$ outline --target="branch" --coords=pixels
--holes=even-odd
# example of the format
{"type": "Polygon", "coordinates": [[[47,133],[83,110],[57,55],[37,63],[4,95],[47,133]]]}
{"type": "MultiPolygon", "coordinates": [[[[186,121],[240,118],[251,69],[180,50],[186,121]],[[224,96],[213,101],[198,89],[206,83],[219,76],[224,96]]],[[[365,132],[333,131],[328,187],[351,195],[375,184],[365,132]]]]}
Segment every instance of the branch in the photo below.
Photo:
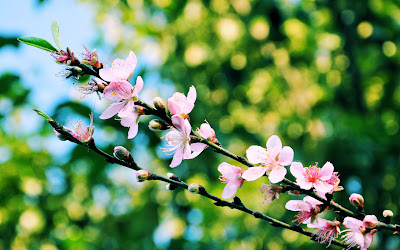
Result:
{"type": "MultiPolygon", "coordinates": [[[[214,205],[223,207],[224,206],[244,212],[253,216],[258,219],[268,221],[273,226],[287,229],[307,236],[311,238],[311,240],[317,241],[318,235],[303,229],[297,225],[290,225],[281,221],[263,214],[257,211],[250,209],[243,204],[239,198],[236,195],[233,202],[229,202],[211,194],[202,186],[198,185],[198,194],[209,199],[214,201],[214,205]]],[[[145,169],[138,166],[131,156],[129,161],[123,161],[103,151],[96,146],[93,139],[89,140],[86,144],[81,142],[71,135],[69,131],[64,128],[63,126],[52,119],[39,110],[35,109],[36,112],[41,116],[58,132],[68,140],[79,145],[86,147],[103,157],[106,162],[118,164],[137,171],[145,169]]],[[[178,187],[189,190],[189,185],[178,178],[167,178],[148,171],[150,175],[148,176],[147,180],[157,180],[172,184],[178,187]]],[[[347,245],[333,238],[331,244],[346,248],[347,245]]]]}

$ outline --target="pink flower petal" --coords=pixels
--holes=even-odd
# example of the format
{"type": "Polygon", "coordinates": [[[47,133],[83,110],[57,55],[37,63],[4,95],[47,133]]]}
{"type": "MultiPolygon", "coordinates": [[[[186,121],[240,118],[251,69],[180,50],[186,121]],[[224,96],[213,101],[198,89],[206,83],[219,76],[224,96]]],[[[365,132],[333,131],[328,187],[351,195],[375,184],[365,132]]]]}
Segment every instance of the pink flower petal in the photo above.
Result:
{"type": "Polygon", "coordinates": [[[130,115],[133,113],[135,106],[133,101],[129,101],[118,113],[118,116],[122,118],[130,115]]]}
{"type": "Polygon", "coordinates": [[[184,128],[183,132],[185,133],[188,138],[191,132],[191,126],[187,118],[186,120],[185,118],[184,123],[184,128]]]}
{"type": "Polygon", "coordinates": [[[241,180],[237,180],[236,179],[229,181],[226,185],[222,194],[222,198],[227,199],[231,198],[237,191],[237,190],[241,183],[241,180]]]}
{"type": "Polygon", "coordinates": [[[192,159],[198,156],[207,146],[206,144],[202,143],[194,143],[190,145],[191,151],[193,151],[193,153],[191,153],[190,157],[186,159],[192,159]]]}
{"type": "Polygon", "coordinates": [[[189,158],[191,155],[191,148],[189,142],[186,142],[184,146],[183,157],[183,159],[189,159],[189,158]]]}
{"type": "Polygon", "coordinates": [[[326,193],[332,191],[333,185],[331,185],[325,182],[318,180],[317,180],[315,184],[314,182],[314,186],[317,191],[320,192],[326,193]]]}
{"type": "Polygon", "coordinates": [[[308,181],[308,180],[303,177],[299,178],[298,179],[297,177],[296,182],[300,187],[302,189],[307,190],[311,189],[312,185],[312,183],[308,181]]]}
{"type": "Polygon", "coordinates": [[[201,132],[205,139],[206,138],[211,138],[215,136],[215,132],[214,131],[208,123],[204,123],[202,124],[201,124],[200,128],[201,132]]]}
{"type": "Polygon", "coordinates": [[[266,170],[266,168],[262,167],[251,167],[245,171],[244,172],[242,175],[242,178],[247,180],[248,181],[253,181],[261,177],[265,174],[266,170]]]}
{"type": "Polygon", "coordinates": [[[322,168],[321,169],[319,173],[319,179],[324,180],[324,181],[329,180],[332,176],[334,170],[334,166],[330,162],[326,162],[322,168]]]}
{"type": "Polygon", "coordinates": [[[111,104],[100,116],[100,119],[108,119],[114,116],[115,115],[124,107],[125,103],[121,102],[111,104]]]}
{"type": "Polygon", "coordinates": [[[275,158],[282,149],[282,143],[279,137],[275,135],[272,135],[268,140],[266,144],[268,150],[273,154],[273,158],[275,158]]]}
{"type": "Polygon", "coordinates": [[[362,246],[366,249],[369,248],[372,243],[373,238],[373,234],[369,233],[367,233],[364,238],[364,246],[362,246]]]}
{"type": "Polygon", "coordinates": [[[291,211],[304,211],[308,212],[312,209],[311,205],[301,200],[291,200],[286,203],[285,208],[291,211]]]}
{"type": "Polygon", "coordinates": [[[286,166],[291,164],[293,160],[294,156],[294,152],[292,148],[288,146],[284,146],[286,147],[283,147],[279,154],[278,159],[278,164],[283,165],[281,166],[286,166]]]}
{"type": "Polygon", "coordinates": [[[225,177],[230,180],[235,179],[236,179],[236,177],[240,172],[236,166],[229,164],[225,162],[222,162],[218,167],[218,171],[225,177]]]}
{"type": "Polygon", "coordinates": [[[352,230],[353,231],[359,231],[361,226],[364,226],[364,223],[361,221],[357,219],[350,217],[345,217],[344,222],[343,220],[343,225],[348,228],[352,230]]]}
{"type": "Polygon", "coordinates": [[[136,66],[137,62],[137,58],[133,51],[130,51],[130,52],[126,60],[126,62],[130,64],[131,68],[132,72],[136,66]]]}
{"type": "Polygon", "coordinates": [[[173,159],[170,165],[171,168],[174,168],[181,164],[181,163],[183,159],[183,147],[181,147],[177,149],[173,157],[173,159]]]}
{"type": "Polygon", "coordinates": [[[290,167],[290,171],[292,175],[296,178],[302,178],[306,176],[306,170],[303,166],[302,163],[298,162],[293,162],[290,167]]]}
{"type": "Polygon", "coordinates": [[[196,90],[194,86],[192,85],[189,89],[187,96],[187,100],[188,98],[190,102],[194,104],[196,100],[197,96],[196,90]]]}
{"type": "Polygon", "coordinates": [[[282,167],[276,167],[270,172],[268,177],[271,183],[277,183],[283,180],[287,172],[286,168],[282,167]]]}
{"type": "Polygon", "coordinates": [[[316,207],[317,205],[321,205],[324,203],[310,196],[307,196],[303,198],[303,202],[304,201],[311,205],[312,207],[316,207]]]}
{"type": "Polygon", "coordinates": [[[178,115],[173,115],[175,116],[172,116],[171,120],[173,124],[179,131],[184,132],[185,132],[185,125],[184,118],[182,116],[178,115]]]}
{"type": "Polygon", "coordinates": [[[139,92],[142,90],[144,82],[143,84],[143,80],[141,76],[138,76],[136,80],[136,85],[134,87],[132,94],[132,96],[138,96],[139,92]]]}
{"type": "Polygon", "coordinates": [[[108,68],[104,68],[106,69],[100,69],[99,74],[102,79],[106,81],[109,81],[110,82],[115,80],[114,74],[112,70],[108,68]]]}
{"type": "Polygon", "coordinates": [[[267,155],[267,151],[266,149],[259,146],[253,145],[254,146],[250,146],[246,151],[246,156],[250,163],[255,164],[261,163],[263,160],[267,155]]]}
{"type": "Polygon", "coordinates": [[[177,107],[175,100],[174,102],[173,97],[172,97],[168,99],[168,108],[170,113],[174,115],[178,113],[176,108],[178,108],[178,105],[177,107]]]}
{"type": "Polygon", "coordinates": [[[194,103],[188,102],[186,102],[183,108],[183,112],[184,114],[188,114],[192,111],[194,107],[194,103]]]}
{"type": "Polygon", "coordinates": [[[122,126],[127,127],[132,127],[130,126],[134,123],[138,123],[138,114],[135,112],[133,112],[129,115],[121,118],[121,122],[120,122],[122,126]]]}
{"type": "Polygon", "coordinates": [[[137,135],[138,131],[138,125],[136,122],[132,124],[129,129],[128,134],[128,139],[132,139],[133,138],[137,135]]]}
{"type": "Polygon", "coordinates": [[[106,99],[113,100],[120,100],[127,99],[131,96],[131,92],[133,87],[128,81],[123,81],[119,80],[118,82],[113,82],[106,87],[105,88],[103,92],[106,99]]]}

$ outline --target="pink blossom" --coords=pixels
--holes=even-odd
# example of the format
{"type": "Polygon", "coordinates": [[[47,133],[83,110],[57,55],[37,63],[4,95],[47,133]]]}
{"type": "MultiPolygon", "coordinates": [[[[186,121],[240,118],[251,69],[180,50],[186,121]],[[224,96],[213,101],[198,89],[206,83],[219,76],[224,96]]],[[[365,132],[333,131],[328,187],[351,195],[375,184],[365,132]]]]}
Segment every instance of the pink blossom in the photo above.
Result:
{"type": "Polygon", "coordinates": [[[173,159],[170,165],[171,169],[177,166],[181,163],[183,159],[189,159],[191,152],[191,148],[189,144],[190,140],[191,126],[188,120],[179,115],[174,115],[171,119],[173,124],[177,129],[173,128],[163,137],[166,141],[166,145],[171,147],[163,150],[163,151],[169,153],[175,151],[173,159]]]}
{"type": "MultiPolygon", "coordinates": [[[[208,123],[208,122],[204,123],[200,126],[200,129],[197,129],[196,132],[202,137],[214,143],[218,142],[218,141],[215,136],[215,132],[208,123]]],[[[207,144],[203,143],[195,143],[191,144],[191,150],[193,151],[190,157],[190,159],[197,157],[207,146],[207,144]]]]}
{"type": "Polygon", "coordinates": [[[347,233],[341,237],[344,238],[344,242],[348,245],[348,249],[356,246],[356,245],[360,246],[360,249],[363,250],[367,249],[371,244],[372,242],[374,232],[375,233],[376,229],[369,231],[366,230],[366,226],[364,222],[360,220],[350,217],[346,217],[343,222],[343,225],[347,227],[349,229],[342,231],[347,233]]]}
{"type": "Polygon", "coordinates": [[[362,195],[356,193],[352,193],[349,198],[349,200],[356,208],[360,208],[364,206],[364,199],[362,195]]]}
{"type": "Polygon", "coordinates": [[[138,118],[141,113],[139,112],[138,107],[133,103],[138,100],[138,93],[142,90],[143,86],[143,80],[139,75],[137,78],[135,88],[127,81],[113,82],[107,86],[104,90],[104,97],[110,100],[116,101],[109,106],[100,116],[101,119],[108,119],[112,117],[117,114],[121,119],[121,125],[130,128],[128,135],[128,140],[136,136],[138,129],[138,118]]]}
{"type": "Polygon", "coordinates": [[[379,222],[376,216],[374,215],[366,215],[363,220],[363,222],[365,226],[365,227],[369,228],[373,228],[378,225],[379,222]]]}
{"type": "Polygon", "coordinates": [[[340,191],[344,189],[342,186],[339,186],[340,180],[338,176],[338,172],[333,172],[333,173],[330,179],[326,181],[329,184],[333,186],[332,190],[329,192],[332,193],[338,191],[340,191]]]}
{"type": "Polygon", "coordinates": [[[178,114],[179,115],[183,116],[185,119],[188,118],[188,114],[191,112],[194,107],[194,104],[197,96],[195,87],[191,86],[187,95],[187,98],[183,93],[175,92],[172,97],[168,99],[168,108],[171,114],[174,115],[178,114]]]}
{"type": "Polygon", "coordinates": [[[333,172],[334,167],[330,162],[326,162],[322,168],[318,168],[317,165],[308,167],[303,169],[303,165],[299,162],[293,162],[291,165],[290,170],[292,174],[296,179],[297,184],[303,189],[308,190],[314,187],[317,192],[326,193],[332,191],[333,185],[327,183],[327,181],[331,179],[333,172]]]}
{"type": "Polygon", "coordinates": [[[328,242],[328,247],[330,246],[333,239],[339,237],[337,236],[341,233],[339,228],[340,222],[335,220],[336,221],[330,221],[320,218],[319,218],[317,222],[306,225],[310,228],[316,228],[314,235],[318,235],[319,236],[315,239],[319,242],[322,243],[328,242]]]}
{"type": "Polygon", "coordinates": [[[102,79],[106,81],[111,82],[125,81],[129,79],[132,75],[137,63],[137,59],[135,54],[131,51],[130,52],[126,60],[120,59],[118,58],[114,60],[111,64],[112,65],[106,65],[106,68],[100,69],[99,74],[102,79]]]}
{"type": "Polygon", "coordinates": [[[323,204],[323,203],[309,196],[305,196],[302,200],[291,200],[286,203],[285,208],[292,211],[298,211],[300,212],[296,215],[297,219],[293,221],[296,221],[300,223],[307,224],[308,224],[312,223],[317,220],[317,215],[321,212],[319,206],[323,204]]]}
{"type": "Polygon", "coordinates": [[[250,163],[255,164],[261,163],[264,166],[256,167],[251,167],[243,174],[243,178],[249,181],[253,181],[261,177],[268,171],[269,173],[268,177],[271,183],[275,183],[279,182],[283,180],[287,172],[286,168],[282,166],[290,165],[292,161],[294,156],[294,152],[292,148],[288,146],[282,147],[281,141],[278,136],[274,135],[268,139],[266,144],[267,148],[266,149],[259,146],[252,146],[246,151],[247,157],[250,163]]]}
{"type": "Polygon", "coordinates": [[[273,185],[266,184],[262,184],[260,191],[261,193],[265,193],[264,197],[264,201],[263,204],[267,204],[267,205],[273,202],[275,199],[279,199],[279,195],[282,191],[282,187],[277,186],[273,185]]]}
{"type": "Polygon", "coordinates": [[[221,196],[225,199],[231,198],[237,191],[237,189],[242,187],[243,185],[244,180],[242,177],[244,170],[236,166],[223,162],[218,167],[218,171],[223,175],[219,178],[222,182],[227,183],[221,196]]]}
{"type": "MultiPolygon", "coordinates": [[[[90,114],[90,125],[88,126],[87,127],[85,123],[84,125],[80,119],[79,119],[76,124],[76,126],[72,125],[74,132],[71,132],[71,135],[83,143],[86,143],[90,141],[94,132],[93,119],[93,114],[90,114]]],[[[71,130],[67,128],[66,130],[68,131],[72,131],[71,130]]]]}

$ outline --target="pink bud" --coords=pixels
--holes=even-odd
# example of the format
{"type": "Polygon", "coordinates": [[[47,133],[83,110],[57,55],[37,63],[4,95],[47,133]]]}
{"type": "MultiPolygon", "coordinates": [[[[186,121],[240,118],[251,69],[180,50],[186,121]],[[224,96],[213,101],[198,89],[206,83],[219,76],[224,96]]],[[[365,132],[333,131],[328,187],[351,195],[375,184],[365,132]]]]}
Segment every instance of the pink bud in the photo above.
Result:
{"type": "Polygon", "coordinates": [[[116,146],[114,149],[114,153],[113,153],[115,157],[121,160],[125,161],[129,161],[131,158],[132,157],[129,151],[125,148],[121,146],[116,146]]]}
{"type": "Polygon", "coordinates": [[[151,175],[151,173],[145,170],[138,170],[136,176],[138,182],[142,182],[148,179],[151,175]]]}
{"type": "Polygon", "coordinates": [[[349,200],[356,208],[363,207],[364,203],[364,199],[362,195],[355,193],[354,193],[350,195],[349,200]]]}
{"type": "Polygon", "coordinates": [[[365,226],[368,227],[372,228],[376,226],[377,225],[379,221],[378,221],[376,216],[374,215],[366,215],[363,220],[365,226]]]}

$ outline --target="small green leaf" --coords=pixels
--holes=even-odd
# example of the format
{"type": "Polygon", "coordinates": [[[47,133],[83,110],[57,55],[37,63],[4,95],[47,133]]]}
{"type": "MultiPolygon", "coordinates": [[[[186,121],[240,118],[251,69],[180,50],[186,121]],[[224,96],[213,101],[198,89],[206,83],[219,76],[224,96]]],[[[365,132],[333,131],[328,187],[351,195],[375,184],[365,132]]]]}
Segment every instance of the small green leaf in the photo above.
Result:
{"type": "Polygon", "coordinates": [[[22,42],[28,45],[36,47],[40,49],[55,53],[56,52],[58,52],[59,51],[50,44],[50,43],[43,39],[34,37],[23,37],[21,38],[17,38],[17,40],[22,42]]]}
{"type": "Polygon", "coordinates": [[[86,75],[83,75],[79,76],[79,79],[77,79],[79,83],[85,83],[89,81],[90,79],[90,75],[84,74],[86,75]]]}
{"type": "Polygon", "coordinates": [[[33,109],[36,113],[37,111],[37,114],[44,118],[47,122],[49,122],[53,121],[51,118],[41,111],[37,109],[33,109]]]}
{"type": "Polygon", "coordinates": [[[59,38],[59,30],[58,21],[56,20],[52,23],[51,28],[54,40],[59,49],[62,50],[62,48],[59,38]]]}

